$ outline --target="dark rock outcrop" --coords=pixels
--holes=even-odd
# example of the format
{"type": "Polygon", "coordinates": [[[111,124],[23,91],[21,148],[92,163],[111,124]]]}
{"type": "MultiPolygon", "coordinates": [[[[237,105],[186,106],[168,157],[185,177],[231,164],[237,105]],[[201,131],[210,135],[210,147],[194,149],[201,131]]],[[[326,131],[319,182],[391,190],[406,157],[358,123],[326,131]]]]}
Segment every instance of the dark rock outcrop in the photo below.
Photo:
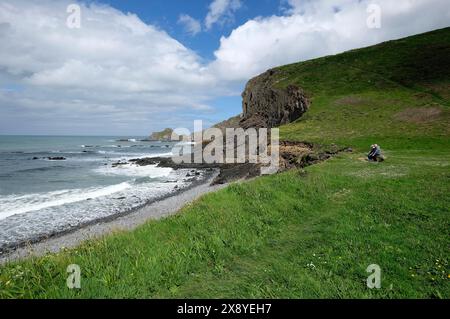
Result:
{"type": "Polygon", "coordinates": [[[129,164],[126,162],[119,162],[121,161],[114,163],[112,165],[113,168],[120,166],[129,164]]]}
{"type": "Polygon", "coordinates": [[[162,131],[158,132],[154,132],[150,135],[149,140],[152,141],[169,141],[171,140],[171,136],[173,132],[174,131],[170,128],[167,128],[162,131]]]}
{"type": "Polygon", "coordinates": [[[67,159],[64,157],[47,157],[48,160],[55,161],[62,161],[67,159]]]}
{"type": "Polygon", "coordinates": [[[294,85],[290,85],[284,89],[280,88],[276,88],[278,70],[272,69],[250,80],[247,84],[242,96],[243,100],[242,102],[243,112],[240,126],[246,129],[251,127],[258,128],[263,127],[270,128],[289,123],[294,121],[301,117],[309,108],[309,102],[301,88],[294,85]]]}
{"type": "Polygon", "coordinates": [[[219,175],[213,180],[212,185],[218,184],[222,184],[240,179],[259,176],[260,172],[259,168],[262,167],[258,164],[247,163],[237,164],[209,163],[174,163],[171,158],[163,157],[157,157],[153,158],[131,159],[129,162],[133,163],[139,166],[156,165],[159,167],[178,169],[197,169],[186,174],[186,177],[198,176],[202,174],[195,170],[210,171],[215,169],[219,170],[219,175]]]}
{"type": "MultiPolygon", "coordinates": [[[[156,157],[152,158],[148,158],[132,159],[128,161],[139,166],[156,165],[159,167],[178,169],[191,169],[186,177],[198,176],[201,173],[197,170],[203,171],[207,171],[215,169],[219,170],[219,175],[213,180],[212,184],[222,184],[242,179],[247,179],[259,176],[262,165],[248,162],[231,164],[219,163],[174,163],[172,159],[168,157],[156,157]]],[[[295,168],[301,168],[324,161],[343,151],[351,151],[350,149],[340,148],[335,145],[326,146],[305,142],[285,141],[281,141],[279,147],[279,172],[295,168]]]]}

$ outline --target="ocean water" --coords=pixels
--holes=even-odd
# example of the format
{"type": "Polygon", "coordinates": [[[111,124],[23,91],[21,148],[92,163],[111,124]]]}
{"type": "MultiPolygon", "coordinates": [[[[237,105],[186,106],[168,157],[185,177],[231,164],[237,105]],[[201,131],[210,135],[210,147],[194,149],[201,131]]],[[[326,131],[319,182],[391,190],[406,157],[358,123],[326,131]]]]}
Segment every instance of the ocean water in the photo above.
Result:
{"type": "Polygon", "coordinates": [[[162,156],[170,156],[173,143],[140,141],[143,137],[131,137],[124,141],[120,138],[112,137],[0,136],[0,252],[8,248],[27,241],[65,231],[96,220],[109,217],[126,212],[141,206],[150,201],[189,185],[185,177],[189,171],[149,166],[141,167],[131,164],[112,167],[113,163],[136,158],[162,156]],[[49,160],[48,157],[63,157],[67,160],[49,160]]]}

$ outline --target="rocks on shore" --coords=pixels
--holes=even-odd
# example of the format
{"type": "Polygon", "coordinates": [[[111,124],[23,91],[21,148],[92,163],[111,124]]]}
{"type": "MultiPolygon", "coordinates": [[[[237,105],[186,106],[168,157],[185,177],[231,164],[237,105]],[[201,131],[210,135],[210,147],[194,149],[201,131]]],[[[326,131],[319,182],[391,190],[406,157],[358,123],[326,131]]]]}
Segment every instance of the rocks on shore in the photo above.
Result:
{"type": "Polygon", "coordinates": [[[67,159],[64,157],[33,157],[32,160],[46,159],[52,161],[62,161],[67,159]]]}
{"type": "MultiPolygon", "coordinates": [[[[141,166],[154,165],[158,167],[171,168],[176,170],[181,169],[189,169],[185,181],[190,181],[201,175],[201,171],[211,171],[215,169],[219,170],[219,175],[213,180],[212,184],[222,184],[241,179],[247,179],[260,176],[262,164],[246,163],[225,164],[219,163],[174,163],[171,158],[162,157],[149,158],[132,159],[128,162],[141,166]]],[[[345,148],[341,148],[336,145],[324,146],[306,142],[286,141],[281,141],[279,151],[280,156],[279,161],[279,171],[283,171],[294,168],[302,168],[326,160],[343,151],[351,151],[351,149],[345,148]]]]}
{"type": "Polygon", "coordinates": [[[120,166],[129,164],[127,163],[129,162],[120,162],[122,161],[114,163],[112,165],[113,168],[120,166]]]}
{"type": "MultiPolygon", "coordinates": [[[[281,75],[280,70],[272,69],[250,80],[242,94],[242,114],[214,126],[223,130],[227,127],[239,127],[244,129],[253,128],[270,128],[289,123],[298,119],[309,109],[310,103],[301,87],[291,85],[283,89],[276,86],[281,75]]],[[[178,169],[195,169],[186,174],[187,178],[198,176],[195,170],[210,170],[217,169],[221,171],[212,184],[221,184],[237,180],[260,176],[262,164],[249,163],[248,158],[245,163],[228,164],[218,163],[194,163],[192,157],[190,163],[174,163],[171,158],[156,157],[130,160],[130,162],[140,166],[155,165],[159,167],[178,169]]],[[[335,145],[325,146],[304,142],[281,141],[279,151],[279,171],[295,168],[301,168],[330,158],[334,155],[344,150],[335,145]]],[[[166,129],[161,132],[154,132],[149,139],[154,140],[167,141],[173,131],[170,129],[166,129]]],[[[203,149],[211,141],[203,141],[202,145],[203,149]]]]}
{"type": "Polygon", "coordinates": [[[144,166],[155,165],[159,164],[158,158],[143,158],[139,159],[132,159],[128,161],[135,164],[136,164],[140,166],[144,166]]]}

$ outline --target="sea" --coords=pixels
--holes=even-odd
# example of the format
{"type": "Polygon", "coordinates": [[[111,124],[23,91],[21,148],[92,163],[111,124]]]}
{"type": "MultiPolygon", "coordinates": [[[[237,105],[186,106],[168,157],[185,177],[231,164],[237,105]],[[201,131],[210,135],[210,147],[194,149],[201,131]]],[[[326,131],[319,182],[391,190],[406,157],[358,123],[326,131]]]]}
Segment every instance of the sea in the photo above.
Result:
{"type": "Polygon", "coordinates": [[[190,174],[185,170],[174,170],[170,168],[160,168],[154,165],[140,167],[134,164],[112,165],[118,162],[125,162],[131,159],[149,157],[167,157],[172,155],[173,142],[144,141],[144,137],[93,137],[59,136],[0,136],[0,253],[27,242],[64,232],[100,220],[129,212],[150,202],[189,186],[186,177],[190,174]],[[66,160],[51,160],[60,157],[66,160]]]}

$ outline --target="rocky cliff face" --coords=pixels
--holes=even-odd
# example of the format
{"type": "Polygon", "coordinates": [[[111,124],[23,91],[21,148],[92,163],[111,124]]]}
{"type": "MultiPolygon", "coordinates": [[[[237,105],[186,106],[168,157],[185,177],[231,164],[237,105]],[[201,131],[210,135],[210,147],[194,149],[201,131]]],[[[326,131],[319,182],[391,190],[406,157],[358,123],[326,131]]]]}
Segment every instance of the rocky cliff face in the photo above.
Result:
{"type": "Polygon", "coordinates": [[[167,128],[160,132],[154,132],[150,135],[149,139],[151,140],[158,141],[170,141],[173,130],[169,128],[167,128]]]}
{"type": "Polygon", "coordinates": [[[293,85],[291,85],[284,89],[279,89],[274,87],[276,81],[275,77],[278,71],[274,69],[266,72],[250,80],[247,84],[242,96],[243,113],[240,126],[244,128],[255,127],[265,127],[270,128],[289,123],[301,117],[307,110],[309,106],[309,102],[301,88],[293,85]]]}

